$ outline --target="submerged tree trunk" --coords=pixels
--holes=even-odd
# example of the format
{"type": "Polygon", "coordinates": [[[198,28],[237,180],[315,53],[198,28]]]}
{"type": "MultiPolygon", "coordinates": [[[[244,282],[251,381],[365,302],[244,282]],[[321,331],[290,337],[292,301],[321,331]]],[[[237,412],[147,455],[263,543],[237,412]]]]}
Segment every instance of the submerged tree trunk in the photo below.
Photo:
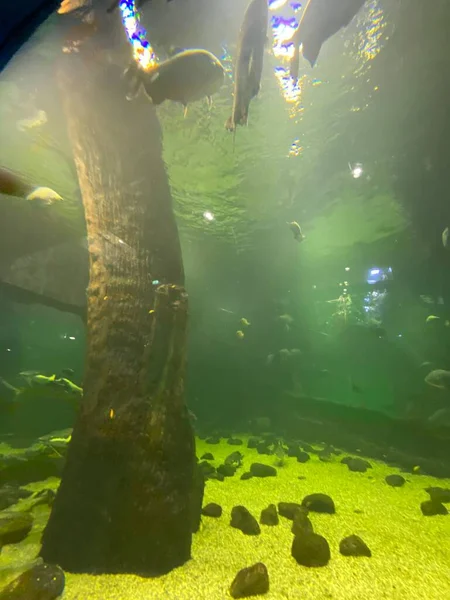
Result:
{"type": "Polygon", "coordinates": [[[90,64],[88,68],[79,57],[72,55],[57,73],[85,209],[90,257],[90,281],[88,290],[87,359],[83,402],[75,425],[62,480],[43,539],[42,554],[45,561],[57,563],[71,572],[129,572],[154,576],[166,572],[190,559],[192,524],[199,519],[202,489],[197,480],[193,434],[184,400],[184,389],[187,306],[180,246],[163,159],[160,127],[153,107],[143,97],[132,103],[126,101],[120,72],[116,67],[90,64]]]}

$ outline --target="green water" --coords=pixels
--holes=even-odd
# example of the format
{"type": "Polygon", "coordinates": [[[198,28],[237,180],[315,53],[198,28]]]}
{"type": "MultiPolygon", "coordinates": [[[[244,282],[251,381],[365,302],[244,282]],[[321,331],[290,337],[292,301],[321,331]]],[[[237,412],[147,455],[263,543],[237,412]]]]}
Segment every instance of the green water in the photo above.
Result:
{"type": "MultiPolygon", "coordinates": [[[[276,73],[286,62],[267,47],[260,94],[251,102],[248,127],[238,128],[235,139],[223,128],[233,102],[233,59],[246,0],[176,0],[142,8],[142,21],[158,53],[171,46],[208,49],[222,60],[229,72],[210,109],[203,100],[190,106],[185,118],[181,106],[167,101],[156,109],[163,135],[163,151],[181,243],[189,303],[186,404],[195,415],[195,431],[202,436],[255,433],[255,419],[266,418],[275,434],[283,437],[308,404],[308,419],[342,427],[377,448],[377,459],[392,449],[398,426],[400,448],[411,456],[439,462],[447,478],[450,468],[442,450],[450,441],[450,394],[423,381],[432,369],[450,369],[450,249],[444,247],[441,234],[450,221],[448,196],[450,53],[448,30],[450,7],[446,0],[378,0],[367,1],[350,25],[325,42],[315,68],[300,60],[300,91],[294,99],[285,94],[276,73]],[[298,244],[287,223],[297,220],[306,238],[298,244]],[[440,409],[448,409],[445,418],[434,424],[428,420],[440,409]]],[[[80,315],[84,310],[89,271],[83,202],[54,70],[61,59],[61,41],[77,23],[76,17],[54,14],[45,22],[0,75],[0,165],[19,172],[28,180],[57,190],[64,202],[38,210],[17,198],[0,196],[0,377],[20,390],[27,389],[22,370],[60,377],[64,369],[74,370],[69,379],[83,386],[87,328],[80,315]],[[17,124],[42,110],[47,122],[22,130],[17,124]]],[[[2,410],[0,437],[13,445],[30,444],[42,435],[73,426],[76,410],[63,394],[57,398],[29,393],[19,411],[2,410]]],[[[130,61],[130,51],[116,14],[110,29],[107,21],[95,35],[106,51],[104,61],[121,73],[130,61]]],[[[294,14],[286,7],[272,10],[271,16],[294,14]]],[[[148,141],[136,139],[136,151],[148,141]]]]}

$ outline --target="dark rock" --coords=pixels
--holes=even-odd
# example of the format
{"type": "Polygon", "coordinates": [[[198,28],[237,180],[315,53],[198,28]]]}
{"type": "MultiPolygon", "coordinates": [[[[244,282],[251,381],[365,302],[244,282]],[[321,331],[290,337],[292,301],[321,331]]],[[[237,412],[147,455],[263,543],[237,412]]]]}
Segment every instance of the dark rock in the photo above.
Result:
{"type": "Polygon", "coordinates": [[[450,489],[446,488],[436,487],[429,487],[424,490],[429,494],[431,500],[444,504],[446,503],[450,503],[450,489]]]}
{"type": "Polygon", "coordinates": [[[240,530],[247,535],[260,535],[260,528],[258,523],[251,513],[243,506],[234,506],[231,512],[231,520],[230,524],[231,526],[240,530]]]}
{"type": "Polygon", "coordinates": [[[234,476],[237,467],[231,464],[221,464],[217,469],[217,474],[221,474],[225,477],[230,477],[234,476]]]}
{"type": "Polygon", "coordinates": [[[349,470],[353,472],[357,472],[366,473],[367,469],[372,468],[372,465],[367,461],[361,458],[357,457],[355,458],[349,457],[349,460],[343,464],[347,464],[349,470]]]}
{"type": "Polygon", "coordinates": [[[327,565],[331,557],[329,545],[325,538],[315,533],[304,533],[304,534],[296,536],[294,538],[291,550],[291,554],[298,563],[304,566],[311,567],[318,567],[327,565]]]}
{"type": "Polygon", "coordinates": [[[206,453],[205,453],[201,456],[200,460],[204,460],[206,461],[210,460],[214,460],[214,457],[212,453],[208,452],[206,453]]]}
{"type": "Polygon", "coordinates": [[[23,573],[0,592],[0,600],[54,600],[60,596],[63,592],[65,584],[65,578],[64,573],[60,567],[43,563],[36,566],[23,573]]]}
{"type": "Polygon", "coordinates": [[[227,440],[227,444],[236,446],[243,445],[243,441],[241,439],[235,438],[230,438],[227,440]]]}
{"type": "Polygon", "coordinates": [[[4,510],[8,508],[19,501],[19,500],[27,498],[33,493],[17,486],[9,485],[5,485],[0,488],[0,510],[4,510]]]}
{"type": "Polygon", "coordinates": [[[255,477],[269,477],[276,476],[277,472],[276,468],[272,466],[259,463],[251,463],[250,470],[251,474],[255,477]]]}
{"type": "Polygon", "coordinates": [[[202,515],[217,518],[221,516],[222,514],[222,507],[219,505],[215,503],[209,503],[202,508],[202,515]]]}
{"type": "Polygon", "coordinates": [[[290,457],[297,457],[302,451],[299,445],[289,445],[287,451],[287,456],[290,457]]]}
{"type": "Polygon", "coordinates": [[[309,510],[315,512],[333,514],[335,513],[335,506],[332,498],[328,495],[320,493],[314,493],[316,494],[311,494],[305,497],[302,502],[302,506],[306,507],[309,510]]]}
{"type": "Polygon", "coordinates": [[[257,438],[249,438],[247,444],[247,448],[250,449],[255,449],[257,446],[259,442],[259,439],[257,438]]]}
{"type": "Polygon", "coordinates": [[[301,480],[306,480],[306,476],[298,476],[298,479],[301,480]]]}
{"type": "Polygon", "coordinates": [[[216,470],[215,467],[208,462],[207,461],[203,461],[199,463],[198,462],[198,467],[201,471],[205,477],[211,477],[211,475],[215,473],[216,470]]]}
{"type": "Polygon", "coordinates": [[[264,442],[259,442],[256,447],[258,454],[265,455],[269,455],[273,454],[273,452],[267,444],[263,441],[264,442]]]}
{"type": "Polygon", "coordinates": [[[308,453],[301,451],[297,454],[297,461],[301,463],[305,463],[310,460],[310,457],[308,453]]]}
{"type": "Polygon", "coordinates": [[[235,451],[226,457],[224,463],[228,465],[228,464],[233,465],[237,467],[241,466],[244,457],[242,453],[238,451],[235,451]]]}
{"type": "Polygon", "coordinates": [[[205,443],[209,444],[216,445],[220,443],[220,439],[221,438],[212,436],[212,437],[207,438],[205,441],[205,443]]]}
{"type": "Polygon", "coordinates": [[[223,482],[225,478],[226,477],[222,474],[224,473],[216,472],[212,472],[214,473],[209,474],[207,478],[208,479],[212,479],[223,482]]]}
{"type": "Polygon", "coordinates": [[[441,503],[433,500],[429,500],[421,503],[421,511],[424,516],[447,515],[448,511],[446,507],[441,503]]]}
{"type": "Polygon", "coordinates": [[[291,531],[295,536],[300,535],[308,534],[314,532],[312,523],[308,517],[307,512],[297,511],[295,514],[292,526],[291,531]]]}
{"type": "Polygon", "coordinates": [[[315,451],[313,447],[310,444],[306,443],[301,443],[301,445],[304,451],[308,453],[314,453],[315,451]]]}
{"type": "Polygon", "coordinates": [[[355,535],[351,535],[343,539],[340,543],[339,547],[341,555],[348,556],[362,556],[371,557],[372,554],[369,548],[363,540],[359,536],[355,535]]]}
{"type": "Polygon", "coordinates": [[[257,595],[261,595],[267,593],[269,589],[269,578],[266,566],[262,563],[258,563],[250,567],[242,569],[237,574],[230,587],[230,595],[234,598],[242,598],[257,595]]]}
{"type": "Polygon", "coordinates": [[[277,444],[279,438],[276,435],[272,434],[264,434],[262,437],[263,440],[268,446],[277,444]]]}
{"type": "Polygon", "coordinates": [[[243,480],[247,480],[253,478],[253,476],[251,472],[245,472],[241,475],[240,479],[243,480]]]}
{"type": "Polygon", "coordinates": [[[264,525],[273,526],[278,525],[279,519],[276,507],[274,504],[270,504],[269,506],[261,511],[260,523],[264,525]]]}
{"type": "Polygon", "coordinates": [[[404,485],[405,483],[405,478],[400,475],[396,474],[392,474],[385,477],[385,480],[387,484],[393,487],[400,487],[404,485]]]}
{"type": "Polygon", "coordinates": [[[304,511],[304,507],[300,504],[291,502],[278,502],[278,511],[280,515],[290,520],[293,520],[295,516],[298,511],[304,511]]]}
{"type": "Polygon", "coordinates": [[[24,539],[27,536],[31,529],[33,524],[33,518],[31,514],[26,512],[4,512],[0,514],[0,546],[13,543],[17,543],[24,539]]]}
{"type": "Polygon", "coordinates": [[[349,465],[348,464],[352,459],[352,457],[348,456],[346,456],[342,458],[340,462],[343,464],[349,465]]]}

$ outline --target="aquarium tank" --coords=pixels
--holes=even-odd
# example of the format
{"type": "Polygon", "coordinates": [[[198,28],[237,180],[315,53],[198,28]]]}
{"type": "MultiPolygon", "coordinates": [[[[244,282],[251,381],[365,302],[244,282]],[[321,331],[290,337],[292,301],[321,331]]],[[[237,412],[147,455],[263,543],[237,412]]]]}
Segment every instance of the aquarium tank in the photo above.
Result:
{"type": "Polygon", "coordinates": [[[0,6],[0,600],[216,600],[251,597],[273,600],[438,600],[450,598],[450,226],[449,180],[450,2],[443,0],[33,0],[0,6]]]}

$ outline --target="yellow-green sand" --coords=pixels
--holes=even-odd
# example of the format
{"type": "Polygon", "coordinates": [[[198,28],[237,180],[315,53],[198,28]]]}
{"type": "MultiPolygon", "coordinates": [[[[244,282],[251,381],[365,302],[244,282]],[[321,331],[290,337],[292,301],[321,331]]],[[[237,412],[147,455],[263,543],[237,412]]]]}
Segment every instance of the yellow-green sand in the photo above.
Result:
{"type": "MultiPolygon", "coordinates": [[[[238,478],[253,462],[274,463],[274,457],[258,455],[256,451],[227,445],[208,445],[200,440],[197,446],[197,456],[210,451],[215,457],[214,465],[219,466],[228,454],[237,449],[245,453],[244,465],[235,476],[222,482],[211,480],[207,482],[204,503],[216,502],[223,507],[223,516],[218,519],[203,517],[202,529],[194,537],[191,562],[161,578],[147,579],[131,575],[109,576],[66,575],[65,600],[220,600],[229,598],[228,589],[238,570],[260,561],[266,564],[270,579],[270,592],[264,596],[257,596],[269,600],[324,600],[330,598],[338,600],[442,600],[450,597],[450,516],[423,517],[419,504],[429,497],[423,489],[428,486],[450,487],[450,481],[421,475],[404,475],[408,482],[401,488],[393,488],[384,483],[385,476],[398,470],[369,459],[374,468],[363,474],[351,472],[339,462],[341,457],[330,463],[322,463],[314,454],[307,464],[299,464],[294,457],[287,459],[286,466],[278,468],[278,477],[242,481],[238,478]],[[316,492],[328,493],[336,504],[336,515],[310,514],[316,532],[324,535],[330,544],[332,557],[327,567],[307,568],[298,565],[290,554],[292,539],[291,522],[280,516],[280,525],[273,527],[261,526],[261,536],[246,536],[229,525],[231,507],[242,503],[259,520],[261,510],[271,503],[282,501],[301,502],[304,496],[316,492]],[[372,550],[372,558],[351,558],[341,556],[338,549],[340,539],[351,534],[358,534],[372,550]]],[[[45,522],[42,511],[31,536],[19,545],[4,548],[0,558],[1,570],[10,566],[12,557],[32,560],[36,553],[38,535],[45,522]]],[[[39,486],[55,485],[55,479],[39,486]]]]}

